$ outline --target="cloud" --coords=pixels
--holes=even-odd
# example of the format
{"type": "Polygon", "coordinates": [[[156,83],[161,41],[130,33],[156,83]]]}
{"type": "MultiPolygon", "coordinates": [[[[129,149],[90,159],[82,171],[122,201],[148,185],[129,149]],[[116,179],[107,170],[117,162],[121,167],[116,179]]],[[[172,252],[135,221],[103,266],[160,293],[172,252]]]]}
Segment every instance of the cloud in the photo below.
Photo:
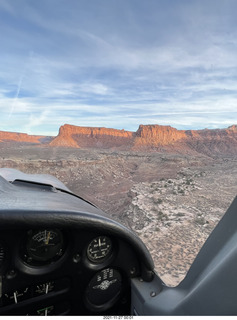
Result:
{"type": "Polygon", "coordinates": [[[15,13],[15,11],[11,4],[8,2],[10,1],[2,0],[0,2],[0,8],[7,12],[7,13],[11,13],[9,14],[14,15],[15,13]]]}
{"type": "Polygon", "coordinates": [[[44,124],[49,121],[48,120],[50,117],[50,112],[49,110],[45,110],[39,114],[36,115],[32,114],[29,115],[29,119],[27,123],[25,124],[23,128],[24,132],[30,133],[31,134],[34,132],[34,128],[44,124]],[[33,132],[32,131],[33,129],[33,132]]]}
{"type": "Polygon", "coordinates": [[[0,0],[0,17],[4,30],[1,40],[0,65],[0,109],[5,129],[17,126],[18,130],[43,131],[46,125],[50,132],[56,132],[61,124],[66,122],[79,125],[107,126],[135,130],[141,122],[167,124],[182,127],[193,126],[197,128],[209,126],[222,126],[236,121],[237,88],[237,28],[235,16],[235,2],[230,1],[228,5],[221,1],[206,1],[201,5],[199,1],[173,1],[170,7],[167,2],[150,0],[149,6],[142,1],[122,1],[117,2],[105,0],[106,5],[70,0],[70,5],[64,1],[50,1],[31,2],[23,0],[19,3],[11,0],[0,0]]]}
{"type": "Polygon", "coordinates": [[[79,89],[83,92],[89,93],[92,94],[101,95],[105,95],[109,93],[109,88],[106,86],[102,84],[98,83],[84,83],[86,84],[79,85],[79,89]]]}

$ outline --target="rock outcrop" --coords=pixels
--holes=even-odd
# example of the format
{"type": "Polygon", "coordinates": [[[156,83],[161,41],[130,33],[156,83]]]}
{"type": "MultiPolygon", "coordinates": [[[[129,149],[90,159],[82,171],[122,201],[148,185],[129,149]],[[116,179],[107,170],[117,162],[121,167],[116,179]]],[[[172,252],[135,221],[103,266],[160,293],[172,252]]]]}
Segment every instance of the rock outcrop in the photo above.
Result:
{"type": "Polygon", "coordinates": [[[184,130],[178,130],[170,126],[152,125],[140,125],[136,132],[115,129],[95,127],[83,127],[66,124],[59,128],[59,134],[55,137],[33,136],[26,134],[0,131],[0,142],[13,141],[11,142],[22,143],[46,144],[52,147],[92,148],[141,151],[166,152],[195,155],[202,154],[210,156],[227,155],[237,155],[237,126],[233,125],[225,129],[184,130]]]}
{"type": "Polygon", "coordinates": [[[237,129],[236,125],[231,126],[226,129],[212,129],[214,130],[207,129],[194,131],[194,130],[186,132],[188,137],[186,143],[188,147],[195,151],[209,156],[222,155],[237,155],[237,129]]]}
{"type": "Polygon", "coordinates": [[[185,131],[176,129],[170,126],[152,125],[140,125],[138,129],[135,134],[135,137],[133,145],[133,150],[148,150],[146,151],[153,150],[162,151],[165,149],[166,151],[171,150],[177,149],[176,146],[180,149],[182,149],[181,145],[176,143],[181,141],[187,138],[185,132],[185,131]]]}
{"type": "Polygon", "coordinates": [[[155,151],[181,153],[196,154],[201,153],[209,156],[225,154],[228,155],[237,155],[237,126],[234,125],[226,129],[178,130],[170,126],[152,125],[140,125],[136,132],[122,130],[103,128],[84,127],[74,126],[66,124],[60,128],[58,136],[51,141],[50,146],[61,146],[81,148],[111,148],[123,150],[146,151],[155,151]]]}
{"type": "Polygon", "coordinates": [[[88,148],[117,148],[121,147],[124,149],[131,147],[131,145],[134,133],[129,131],[113,129],[96,127],[82,127],[65,124],[66,125],[61,126],[57,137],[51,141],[50,146],[60,146],[88,148]]]}
{"type": "Polygon", "coordinates": [[[152,125],[140,125],[136,133],[137,143],[151,145],[167,145],[175,142],[180,140],[187,137],[184,130],[178,130],[170,126],[152,125]]]}
{"type": "Polygon", "coordinates": [[[21,143],[26,143],[41,144],[47,137],[35,135],[29,135],[25,133],[10,132],[4,131],[0,131],[0,141],[3,142],[13,141],[21,143]]]}

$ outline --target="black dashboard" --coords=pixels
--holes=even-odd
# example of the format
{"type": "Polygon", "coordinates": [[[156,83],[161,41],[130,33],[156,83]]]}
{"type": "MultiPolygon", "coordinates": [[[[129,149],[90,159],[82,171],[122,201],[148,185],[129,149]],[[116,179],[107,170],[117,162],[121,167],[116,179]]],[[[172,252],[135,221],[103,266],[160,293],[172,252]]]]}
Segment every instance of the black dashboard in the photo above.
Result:
{"type": "Polygon", "coordinates": [[[9,182],[0,176],[0,191],[1,195],[0,216],[1,221],[0,228],[0,315],[74,315],[115,314],[126,315],[131,313],[131,278],[142,277],[150,281],[153,276],[153,262],[144,244],[130,231],[116,222],[110,219],[100,210],[93,205],[63,189],[57,189],[52,185],[29,181],[19,179],[9,182]]]}
{"type": "Polygon", "coordinates": [[[132,248],[124,241],[116,239],[110,234],[102,234],[98,231],[94,231],[78,229],[63,230],[52,228],[34,229],[7,230],[1,232],[0,255],[0,261],[2,277],[2,292],[0,314],[7,314],[37,315],[56,314],[88,314],[108,312],[120,312],[124,314],[129,314],[130,299],[129,278],[140,274],[139,262],[132,248]]]}
{"type": "Polygon", "coordinates": [[[154,264],[149,252],[141,240],[130,230],[113,220],[97,207],[72,193],[59,181],[52,176],[42,175],[29,175],[13,169],[1,169],[0,170],[0,315],[127,315],[237,315],[237,267],[237,196],[200,251],[183,281],[176,287],[167,287],[154,271],[154,264]]]}

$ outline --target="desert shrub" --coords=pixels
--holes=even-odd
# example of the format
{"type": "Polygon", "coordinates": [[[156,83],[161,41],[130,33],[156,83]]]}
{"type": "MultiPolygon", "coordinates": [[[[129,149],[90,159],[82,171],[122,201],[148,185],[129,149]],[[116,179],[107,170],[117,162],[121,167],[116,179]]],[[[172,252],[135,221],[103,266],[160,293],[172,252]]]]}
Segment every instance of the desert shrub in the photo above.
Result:
{"type": "Polygon", "coordinates": [[[185,216],[185,214],[181,212],[178,212],[176,215],[179,217],[185,216]]]}
{"type": "Polygon", "coordinates": [[[196,218],[195,221],[196,224],[203,225],[206,223],[205,219],[202,217],[198,217],[200,218],[196,218]]]}
{"type": "Polygon", "coordinates": [[[192,184],[190,183],[193,182],[193,179],[187,179],[186,184],[188,185],[192,184]]]}
{"type": "Polygon", "coordinates": [[[164,201],[160,198],[156,199],[153,199],[153,202],[156,204],[160,204],[164,201]]]}
{"type": "Polygon", "coordinates": [[[158,215],[157,215],[159,220],[161,221],[168,220],[168,218],[167,214],[162,212],[163,211],[158,211],[158,215]]]}

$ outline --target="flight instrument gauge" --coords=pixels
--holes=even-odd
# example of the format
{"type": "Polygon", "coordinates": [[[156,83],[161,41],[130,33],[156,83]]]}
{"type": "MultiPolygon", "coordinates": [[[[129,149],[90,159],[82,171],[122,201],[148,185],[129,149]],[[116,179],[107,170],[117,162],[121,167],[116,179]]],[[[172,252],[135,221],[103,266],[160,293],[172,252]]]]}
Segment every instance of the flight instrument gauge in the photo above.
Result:
{"type": "Polygon", "coordinates": [[[113,306],[118,299],[119,299],[122,288],[122,278],[120,274],[117,270],[110,268],[102,270],[94,275],[94,276],[89,283],[86,290],[86,302],[88,307],[93,310],[98,310],[102,311],[107,309],[113,306]]]}
{"type": "Polygon", "coordinates": [[[56,261],[63,255],[65,246],[64,241],[63,235],[61,231],[57,229],[43,229],[41,230],[32,230],[28,231],[27,236],[26,248],[24,256],[24,260],[29,264],[35,265],[41,265],[56,261]]]}
{"type": "Polygon", "coordinates": [[[96,263],[100,263],[102,262],[111,255],[112,251],[112,243],[109,237],[105,236],[99,236],[91,241],[88,246],[87,251],[87,256],[90,261],[96,263]]]}

